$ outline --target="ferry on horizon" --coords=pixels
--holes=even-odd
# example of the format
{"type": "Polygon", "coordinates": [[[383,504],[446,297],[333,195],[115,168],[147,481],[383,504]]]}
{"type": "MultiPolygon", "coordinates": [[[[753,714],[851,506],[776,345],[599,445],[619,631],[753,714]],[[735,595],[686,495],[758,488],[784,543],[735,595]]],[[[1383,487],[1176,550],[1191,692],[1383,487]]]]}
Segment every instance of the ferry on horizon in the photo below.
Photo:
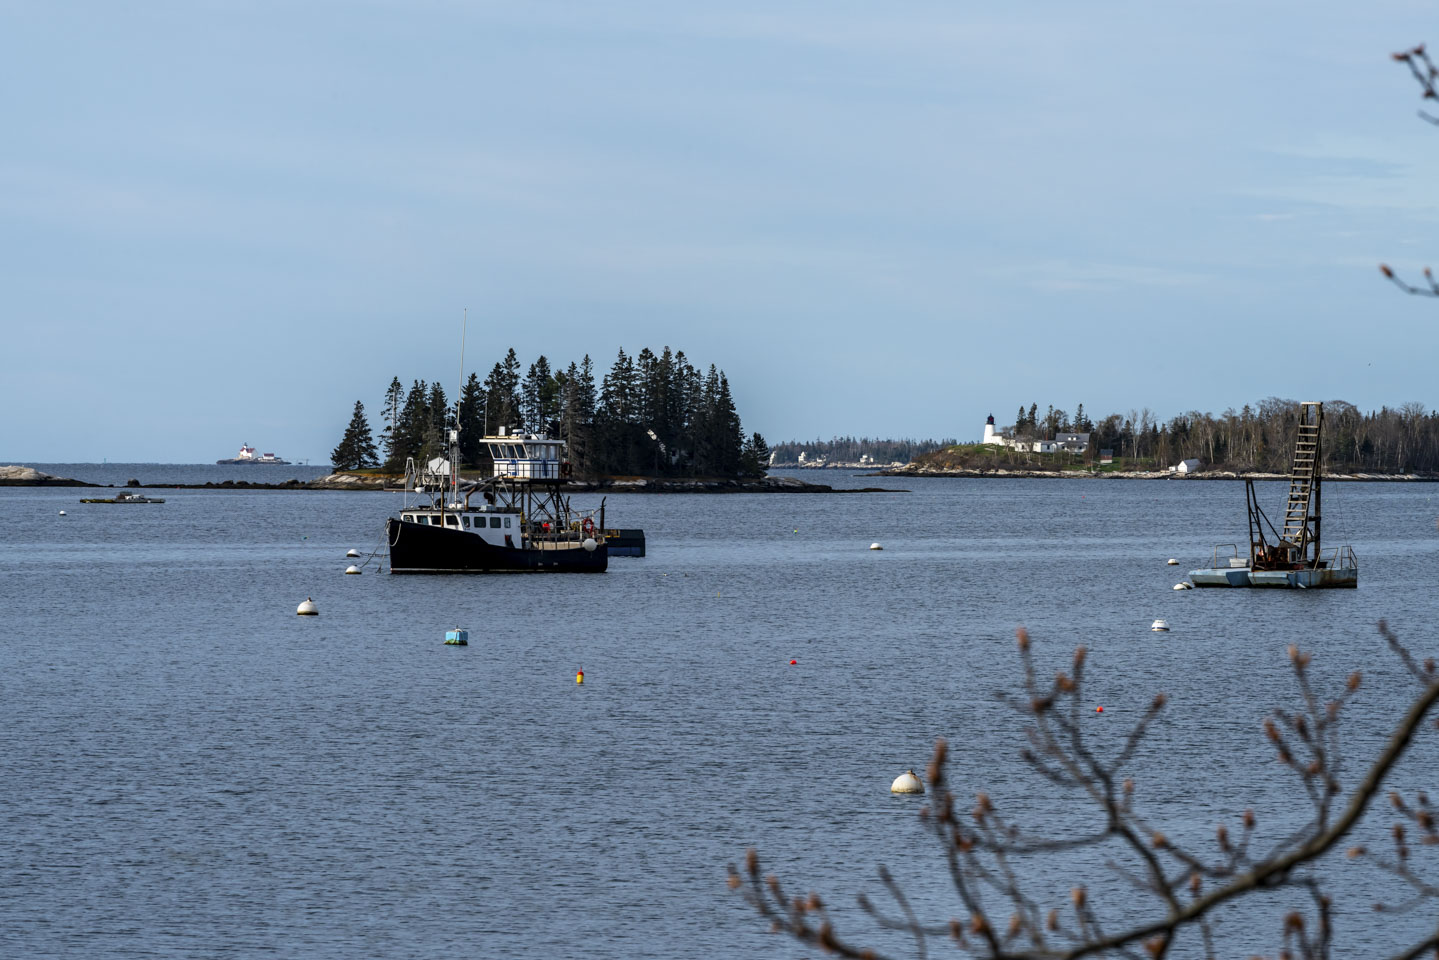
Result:
{"type": "Polygon", "coordinates": [[[266,453],[256,456],[255,448],[243,443],[238,454],[235,458],[217,460],[216,465],[257,464],[288,465],[289,461],[278,458],[274,453],[266,453]]]}

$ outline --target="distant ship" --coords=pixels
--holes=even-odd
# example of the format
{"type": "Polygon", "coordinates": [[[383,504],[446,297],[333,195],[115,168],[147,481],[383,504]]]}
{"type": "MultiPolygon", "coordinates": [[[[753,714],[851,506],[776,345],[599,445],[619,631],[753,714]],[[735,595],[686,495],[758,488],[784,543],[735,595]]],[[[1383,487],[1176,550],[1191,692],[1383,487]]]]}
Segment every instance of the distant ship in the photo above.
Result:
{"type": "Polygon", "coordinates": [[[258,456],[256,455],[255,448],[246,444],[241,447],[237,456],[233,458],[217,460],[217,465],[258,464],[288,465],[289,461],[278,458],[274,453],[264,453],[258,456]]]}

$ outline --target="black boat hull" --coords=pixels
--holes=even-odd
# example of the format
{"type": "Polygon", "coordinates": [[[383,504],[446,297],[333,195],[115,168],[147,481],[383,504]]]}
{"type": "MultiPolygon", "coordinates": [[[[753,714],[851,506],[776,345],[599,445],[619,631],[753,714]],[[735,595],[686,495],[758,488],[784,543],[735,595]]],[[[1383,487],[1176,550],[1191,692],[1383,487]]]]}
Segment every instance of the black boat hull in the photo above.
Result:
{"type": "Polygon", "coordinates": [[[536,572],[603,572],[607,569],[608,555],[607,545],[601,542],[591,551],[572,541],[553,544],[543,543],[524,548],[505,547],[487,543],[477,535],[458,530],[390,518],[387,523],[391,573],[505,573],[536,572]]]}

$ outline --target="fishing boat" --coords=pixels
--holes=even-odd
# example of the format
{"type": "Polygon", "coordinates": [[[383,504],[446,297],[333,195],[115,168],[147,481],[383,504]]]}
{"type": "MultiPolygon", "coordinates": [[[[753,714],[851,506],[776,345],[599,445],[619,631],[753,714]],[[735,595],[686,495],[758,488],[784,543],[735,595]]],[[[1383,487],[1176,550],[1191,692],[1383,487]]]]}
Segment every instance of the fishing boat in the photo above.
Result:
{"type": "Polygon", "coordinates": [[[563,458],[564,442],[541,433],[513,434],[502,428],[499,435],[482,437],[494,463],[489,478],[462,481],[459,469],[458,430],[450,430],[449,458],[435,458],[418,468],[413,459],[407,460],[404,506],[386,522],[391,573],[604,572],[609,564],[603,500],[593,511],[574,510],[563,488],[571,467],[563,458]]]}
{"type": "Polygon", "coordinates": [[[1350,545],[1343,545],[1324,552],[1321,540],[1323,403],[1304,402],[1299,405],[1297,432],[1282,530],[1276,530],[1260,506],[1252,479],[1246,481],[1249,540],[1248,556],[1241,556],[1236,543],[1214,547],[1210,567],[1191,571],[1188,576],[1195,587],[1260,587],[1300,589],[1358,587],[1358,562],[1350,545]]]}
{"type": "Polygon", "coordinates": [[[120,491],[112,498],[85,498],[80,500],[81,503],[116,504],[153,504],[166,502],[163,498],[151,498],[139,493],[128,491],[120,491]]]}

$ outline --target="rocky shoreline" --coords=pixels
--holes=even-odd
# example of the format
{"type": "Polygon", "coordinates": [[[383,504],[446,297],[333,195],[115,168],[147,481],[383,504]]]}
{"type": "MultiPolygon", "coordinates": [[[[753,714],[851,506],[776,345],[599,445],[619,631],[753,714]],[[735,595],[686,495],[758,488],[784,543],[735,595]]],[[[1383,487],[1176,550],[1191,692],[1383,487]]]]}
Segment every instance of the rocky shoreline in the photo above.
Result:
{"type": "MultiPolygon", "coordinates": [[[[836,490],[829,485],[810,483],[795,477],[767,477],[735,479],[677,479],[625,477],[591,481],[572,481],[563,486],[567,492],[624,493],[828,493],[897,492],[880,488],[866,488],[859,490],[836,490]]],[[[403,481],[403,476],[338,472],[310,481],[294,479],[273,483],[240,479],[196,484],[157,483],[142,484],[133,480],[123,486],[134,489],[261,490],[338,490],[371,491],[396,490],[403,481]]],[[[113,486],[48,475],[29,467],[0,465],[0,486],[105,487],[113,486]]]]}
{"type": "Polygon", "coordinates": [[[69,487],[98,487],[103,485],[66,478],[56,477],[42,472],[30,467],[10,465],[0,467],[0,486],[46,486],[69,487]]]}
{"type": "MultiPolygon", "coordinates": [[[[1288,475],[1279,473],[1208,470],[1190,474],[1177,474],[1166,471],[1058,471],[1006,469],[980,470],[959,470],[935,468],[911,464],[903,467],[878,471],[873,476],[906,477],[1001,478],[1084,480],[1130,479],[1187,481],[1192,480],[1288,480],[1288,475]]],[[[1339,481],[1431,482],[1439,481],[1439,475],[1415,473],[1401,474],[1333,474],[1327,473],[1322,476],[1325,481],[1339,481]]]]}

